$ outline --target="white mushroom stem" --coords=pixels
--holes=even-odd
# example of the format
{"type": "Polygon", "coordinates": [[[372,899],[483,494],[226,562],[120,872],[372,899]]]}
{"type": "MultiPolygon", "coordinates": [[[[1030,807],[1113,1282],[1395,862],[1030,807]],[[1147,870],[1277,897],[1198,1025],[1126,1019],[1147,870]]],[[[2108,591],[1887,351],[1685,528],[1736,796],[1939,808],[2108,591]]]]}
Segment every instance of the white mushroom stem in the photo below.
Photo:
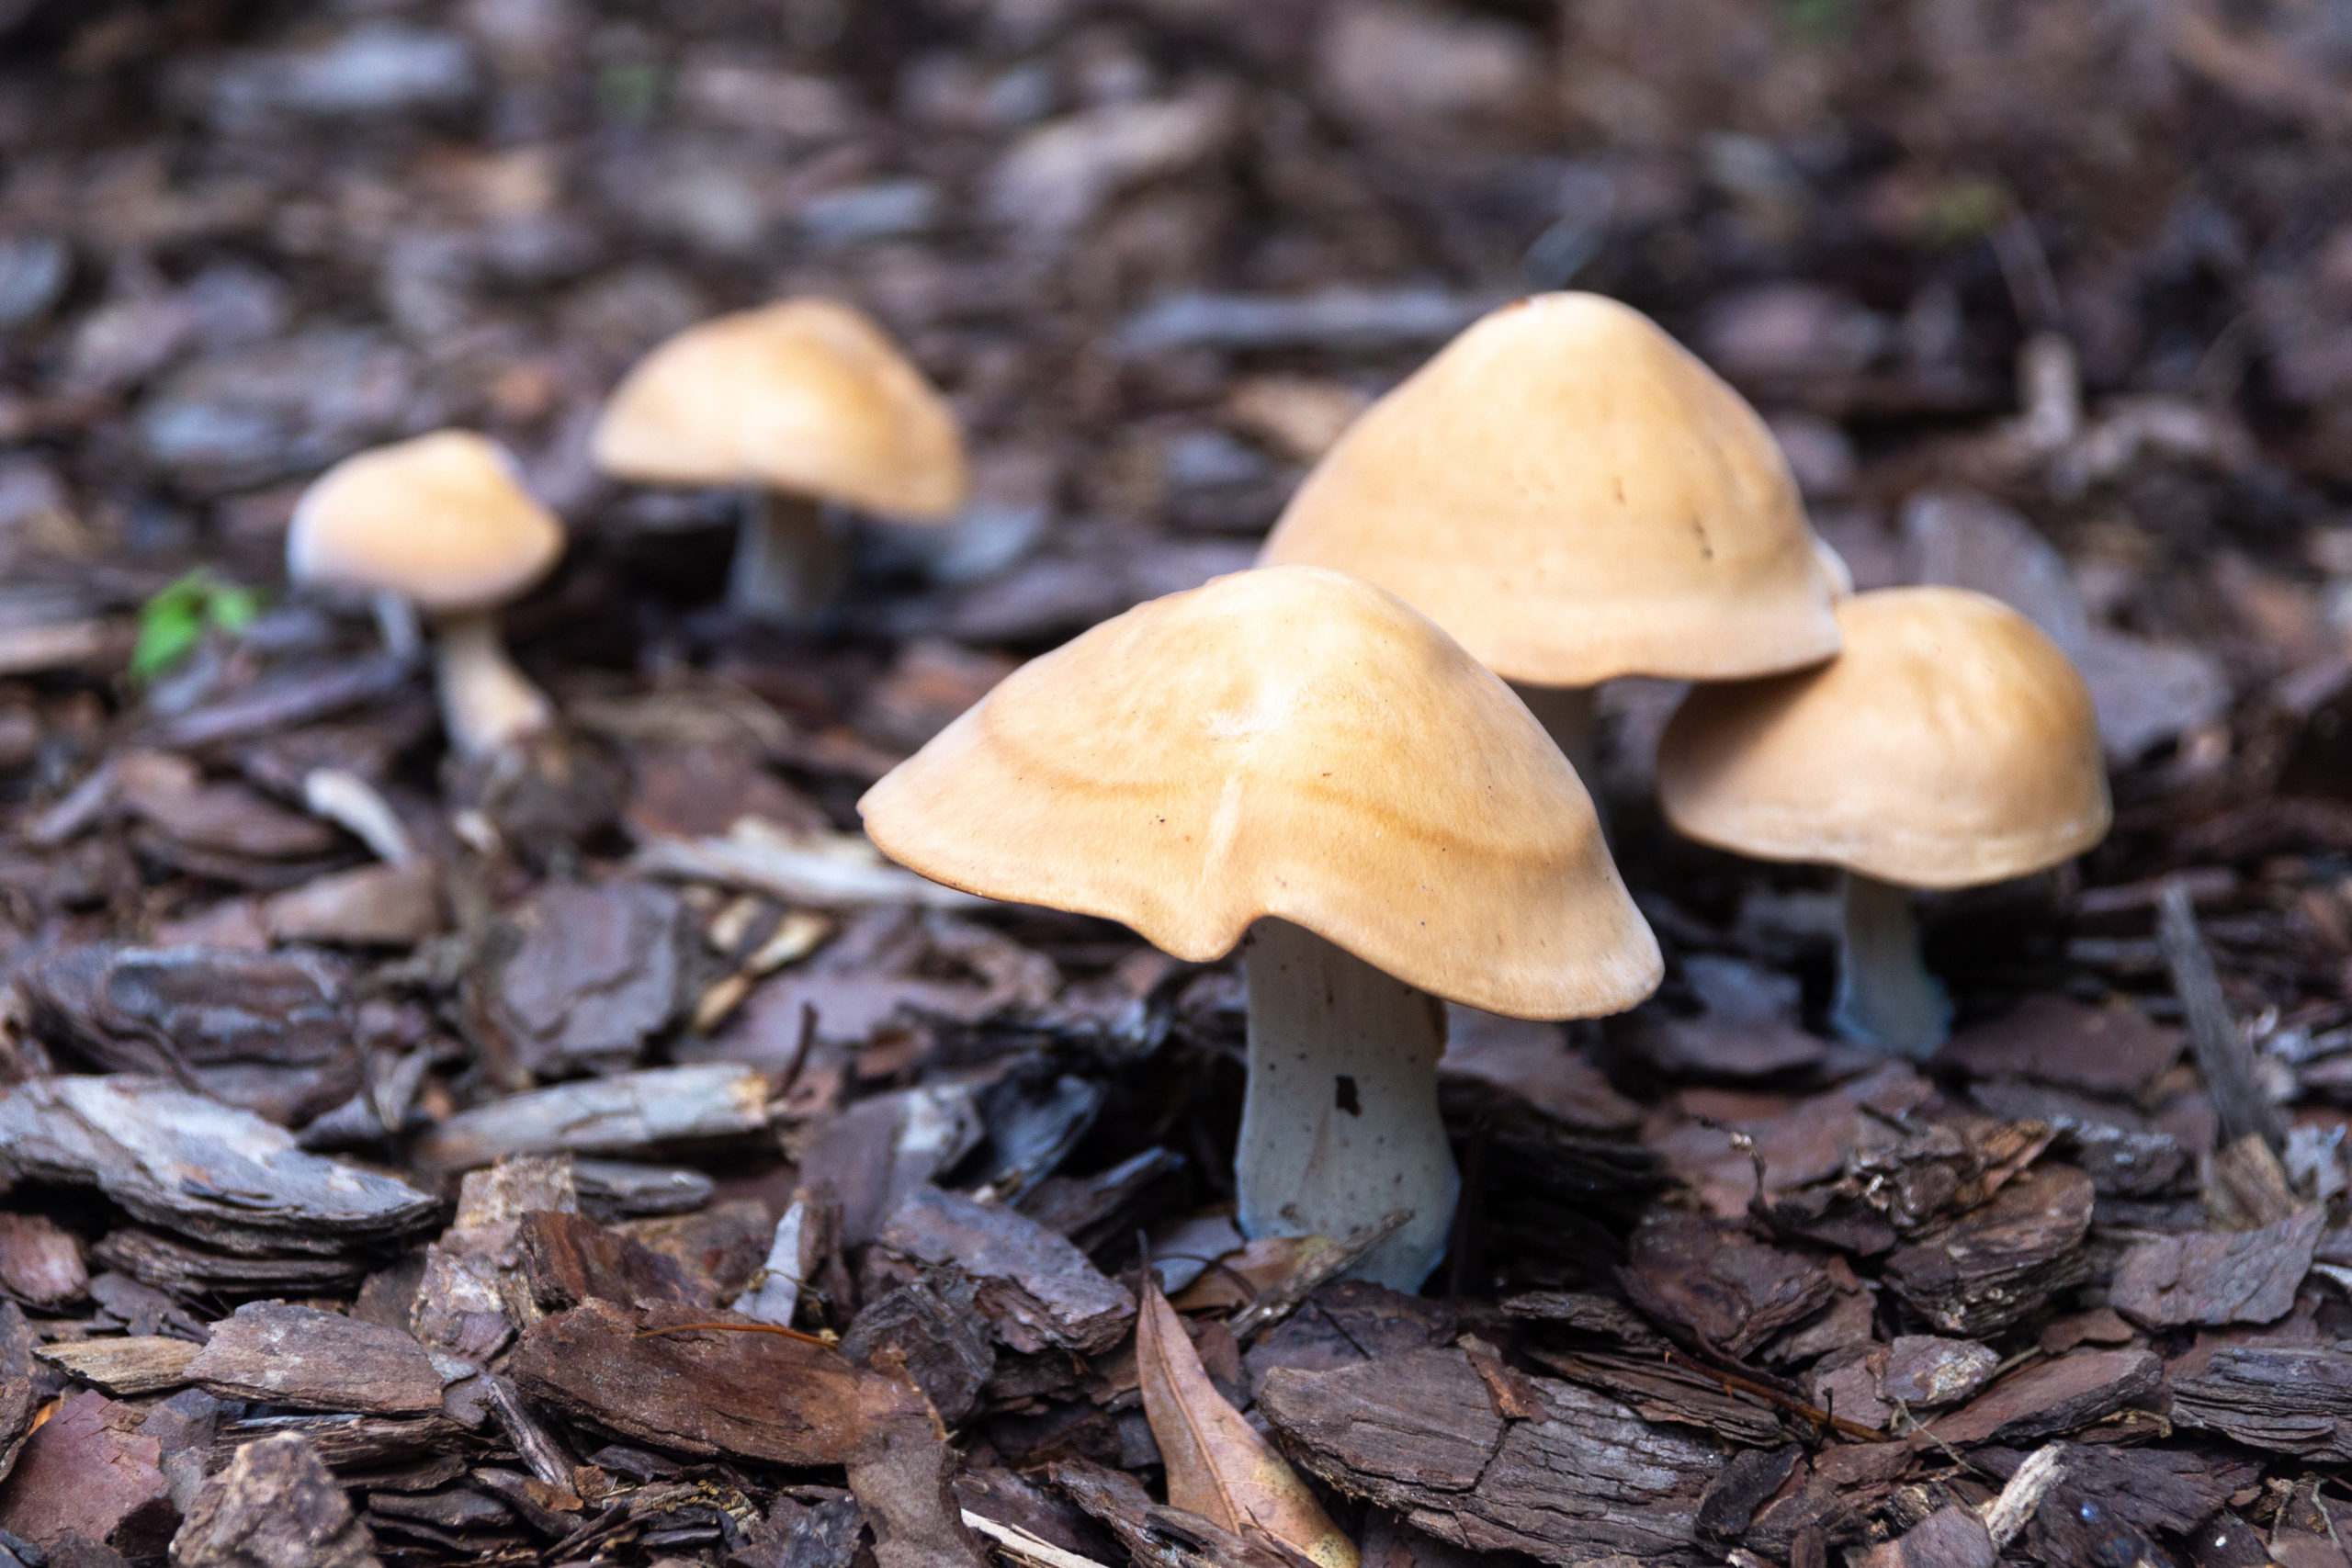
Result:
{"type": "Polygon", "coordinates": [[[553,716],[548,697],[514,667],[505,649],[493,612],[445,615],[435,627],[436,678],[445,731],[457,752],[470,759],[490,755],[551,724],[553,716]]]}
{"type": "Polygon", "coordinates": [[[1319,1235],[1339,1237],[1402,1209],[1414,1216],[1351,1272],[1402,1292],[1418,1290],[1448,1248],[1460,1183],[1438,1107],[1437,1066],[1445,1041],[1442,1004],[1295,924],[1267,918],[1255,923],[1245,944],[1249,1002],[1249,1080],[1237,1156],[1240,1227],[1247,1236],[1319,1235]]]}
{"type": "Polygon", "coordinates": [[[786,627],[806,627],[816,620],[846,577],[846,555],[837,530],[831,526],[820,505],[809,499],[754,491],[748,495],[729,584],[729,604],[745,618],[786,627]]]}
{"type": "Polygon", "coordinates": [[[1511,686],[1573,767],[1598,807],[1600,797],[1597,772],[1595,687],[1562,687],[1530,685],[1513,682],[1511,686]]]}
{"type": "Polygon", "coordinates": [[[1844,876],[1842,950],[1833,1022],[1843,1038],[1919,1061],[1932,1055],[1950,1034],[1951,1007],[1943,987],[1927,969],[1922,959],[1911,890],[1849,871],[1844,876]]]}

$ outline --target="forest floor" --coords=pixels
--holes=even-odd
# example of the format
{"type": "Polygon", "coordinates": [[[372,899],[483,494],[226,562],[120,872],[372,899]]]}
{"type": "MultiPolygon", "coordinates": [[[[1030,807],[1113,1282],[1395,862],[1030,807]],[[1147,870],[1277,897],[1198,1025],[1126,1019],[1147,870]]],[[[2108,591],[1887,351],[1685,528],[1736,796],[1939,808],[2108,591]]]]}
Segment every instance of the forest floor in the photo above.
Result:
{"type": "Polygon", "coordinates": [[[2352,12],[2312,0],[1498,0],[1472,10],[1405,0],[0,0],[0,1565],[511,1562],[1201,1564],[1654,1562],[2312,1565],[2352,1560],[2352,12]],[[1562,287],[1611,293],[1650,313],[1757,403],[1860,586],[1954,582],[2015,604],[2077,659],[2098,699],[2118,813],[2109,841],[2063,871],[1923,906],[1961,1030],[1933,1062],[1889,1062],[1828,1037],[1837,905],[1827,873],[1749,863],[1679,840],[1657,821],[1648,762],[1674,687],[1611,686],[1598,776],[1621,866],[1668,955],[1661,995],[1605,1025],[1531,1025],[1454,1010],[1442,1099],[1466,1182],[1452,1255],[1420,1296],[1329,1279],[1337,1239],[1243,1245],[1230,1220],[1243,1045],[1236,965],[1176,964],[1110,924],[1029,909],[820,897],[810,869],[857,863],[857,795],[1022,660],[1135,604],[1245,566],[1294,485],[1357,411],[1493,304],[1562,287]],[[865,525],[835,626],[799,638],[739,624],[721,603],[736,502],[601,479],[587,438],[613,383],[654,342],[711,313],[801,293],[862,304],[950,397],[974,453],[977,500],[952,530],[865,525]],[[352,607],[286,590],[283,536],[303,484],[358,448],[454,423],[501,439],[571,534],[561,568],[506,620],[519,662],[558,703],[561,776],[446,757],[426,672],[352,607]],[[1224,1407],[1246,1411],[1336,1522],[1318,1543],[1198,1506],[1239,1461],[1224,1407]],[[1159,1400],[1225,1435],[1172,1455],[1159,1400]],[[688,1326],[795,1323],[803,1337],[688,1326]]]}

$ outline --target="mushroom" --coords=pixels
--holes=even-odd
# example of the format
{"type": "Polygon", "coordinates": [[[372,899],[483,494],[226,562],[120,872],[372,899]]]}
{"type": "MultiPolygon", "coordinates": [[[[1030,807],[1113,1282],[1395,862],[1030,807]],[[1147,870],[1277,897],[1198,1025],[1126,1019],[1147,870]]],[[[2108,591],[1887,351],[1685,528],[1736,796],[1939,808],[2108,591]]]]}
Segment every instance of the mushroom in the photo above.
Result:
{"type": "Polygon", "coordinates": [[[1669,721],[1658,751],[1659,800],[1668,821],[1687,837],[1760,859],[1836,864],[1843,869],[1844,934],[1834,1022],[1845,1037],[1916,1059],[1930,1055],[1949,1033],[1950,1002],[1921,960],[1910,889],[1969,887],[2028,874],[2079,854],[2102,840],[2112,818],[2096,714],[2086,683],[2059,648],[2030,620],[1996,600],[1966,590],[1923,586],[1860,592],[1838,605],[1845,651],[1819,670],[1750,682],[1694,688],[1669,721]]]}
{"type": "Polygon", "coordinates": [[[887,853],[926,876],[972,894],[1119,919],[1178,959],[1208,962],[1244,943],[1249,992],[1249,1085],[1237,1161],[1240,1227],[1250,1235],[1349,1233],[1401,1208],[1414,1216],[1359,1268],[1362,1278],[1417,1289],[1447,1248],[1458,1184],[1435,1093],[1446,998],[1518,1018],[1565,1019],[1615,1013],[1650,994],[1662,974],[1657,944],[1621,883],[1582,784],[1510,689],[1430,622],[1383,590],[1321,568],[1278,568],[1232,574],[1132,609],[1015,671],[861,799],[867,831],[887,853]]]}
{"type": "Polygon", "coordinates": [[[729,602],[743,615],[784,625],[806,626],[820,613],[845,573],[844,551],[820,507],[830,502],[913,522],[944,523],[963,506],[968,483],[960,437],[950,408],[871,319],[853,307],[807,297],[713,319],[671,337],[640,360],[614,391],[594,434],[594,460],[609,476],[651,484],[745,486],[750,497],[729,579],[729,602]]]}
{"type": "Polygon", "coordinates": [[[1783,671],[1823,660],[1838,647],[1829,592],[1793,479],[1769,427],[1734,390],[1641,313],[1601,296],[1564,291],[1524,299],[1485,316],[1364,412],[1306,478],[1266,541],[1261,562],[1329,565],[1389,588],[1445,628],[1479,660],[1514,683],[1583,776],[1590,778],[1593,687],[1621,675],[1723,681],[1783,671]]]}
{"type": "Polygon", "coordinates": [[[565,536],[561,523],[526,491],[513,457],[494,443],[471,432],[446,430],[359,454],[333,466],[306,490],[295,508],[287,543],[288,574],[299,584],[348,588],[407,600],[434,622],[437,685],[445,728],[456,750],[469,758],[487,756],[550,723],[549,701],[512,664],[501,638],[496,612],[543,579],[562,553],[565,536]]]}

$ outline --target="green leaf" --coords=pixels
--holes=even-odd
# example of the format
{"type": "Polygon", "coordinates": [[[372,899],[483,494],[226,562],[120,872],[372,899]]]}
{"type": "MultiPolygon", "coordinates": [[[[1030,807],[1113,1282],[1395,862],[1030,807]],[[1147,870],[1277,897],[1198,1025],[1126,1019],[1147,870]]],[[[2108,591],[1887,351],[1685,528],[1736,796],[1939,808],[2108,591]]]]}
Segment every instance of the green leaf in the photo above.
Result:
{"type": "Polygon", "coordinates": [[[132,680],[145,684],[162,675],[190,655],[201,641],[205,630],[200,607],[184,601],[165,602],[159,596],[141,610],[140,632],[129,664],[132,680]]]}
{"type": "Polygon", "coordinates": [[[223,581],[208,568],[198,568],[178,578],[150,598],[140,609],[140,633],[130,661],[130,677],[145,684],[164,675],[193,653],[211,629],[232,636],[251,624],[264,606],[259,591],[223,581]]]}

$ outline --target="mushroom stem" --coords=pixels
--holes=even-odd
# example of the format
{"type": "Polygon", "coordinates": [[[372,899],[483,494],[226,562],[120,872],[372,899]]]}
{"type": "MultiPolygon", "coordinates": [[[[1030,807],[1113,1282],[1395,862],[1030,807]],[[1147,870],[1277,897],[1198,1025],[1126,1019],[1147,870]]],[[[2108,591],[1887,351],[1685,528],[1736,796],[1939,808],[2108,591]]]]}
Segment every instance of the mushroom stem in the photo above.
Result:
{"type": "Polygon", "coordinates": [[[806,628],[815,621],[846,576],[846,555],[837,533],[829,525],[818,502],[802,497],[750,491],[729,577],[729,600],[735,612],[747,618],[788,628],[806,628]]]}
{"type": "Polygon", "coordinates": [[[1255,923],[1245,943],[1248,992],[1249,1080],[1237,1156],[1240,1226],[1246,1235],[1344,1235],[1403,1208],[1414,1217],[1351,1271],[1353,1276],[1408,1292],[1419,1288],[1446,1251],[1460,1183],[1439,1110],[1436,1069],[1446,1038],[1442,1004],[1295,924],[1269,917],[1255,923]]]}
{"type": "Polygon", "coordinates": [[[1544,686],[1512,682],[1512,688],[1571,764],[1598,807],[1600,797],[1597,773],[1596,731],[1596,688],[1544,686]]]}
{"type": "Polygon", "coordinates": [[[489,755],[552,723],[550,702],[513,663],[503,646],[494,613],[483,611],[445,616],[436,624],[435,640],[437,686],[446,734],[458,753],[470,759],[489,755]]]}
{"type": "Polygon", "coordinates": [[[1848,871],[1843,879],[1844,917],[1839,980],[1832,1017],[1837,1032],[1845,1039],[1920,1061],[1933,1055],[1949,1035],[1951,1010],[1943,987],[1927,969],[1922,960],[1911,890],[1848,871]]]}

